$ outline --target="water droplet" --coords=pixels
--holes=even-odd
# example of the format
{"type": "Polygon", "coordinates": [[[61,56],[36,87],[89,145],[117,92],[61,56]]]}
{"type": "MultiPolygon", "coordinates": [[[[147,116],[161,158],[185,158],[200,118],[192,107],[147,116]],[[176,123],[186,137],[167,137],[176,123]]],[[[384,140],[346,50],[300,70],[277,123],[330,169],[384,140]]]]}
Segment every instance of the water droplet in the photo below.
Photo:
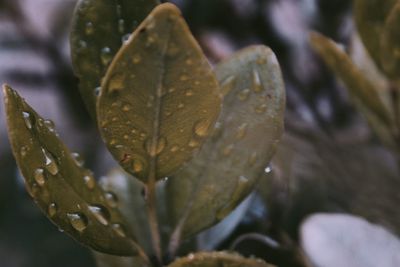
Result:
{"type": "Polygon", "coordinates": [[[85,230],[88,224],[88,220],[87,220],[86,216],[80,213],[67,213],[67,216],[69,220],[72,227],[76,230],[80,232],[81,232],[85,230]]]}
{"type": "Polygon", "coordinates": [[[238,99],[242,101],[243,101],[247,100],[250,94],[250,89],[246,89],[242,90],[242,91],[238,93],[238,99]]]}
{"type": "Polygon", "coordinates": [[[94,30],[94,27],[92,22],[87,22],[85,27],[85,31],[87,35],[89,35],[93,34],[94,30]]]}
{"type": "Polygon", "coordinates": [[[87,42],[83,40],[79,40],[79,50],[83,50],[87,48],[87,42]]]}
{"type": "Polygon", "coordinates": [[[246,123],[244,123],[238,127],[238,130],[236,134],[236,138],[239,139],[243,139],[245,137],[247,130],[248,124],[246,123]]]}
{"type": "Polygon", "coordinates": [[[196,148],[200,146],[200,145],[199,141],[193,138],[189,141],[188,146],[192,148],[196,148]]]}
{"type": "Polygon", "coordinates": [[[20,150],[20,153],[22,157],[25,157],[27,155],[28,147],[26,146],[22,146],[20,150]]]}
{"type": "Polygon", "coordinates": [[[25,124],[28,129],[32,129],[32,125],[33,125],[30,113],[26,112],[22,112],[23,117],[25,122],[25,124]]]}
{"type": "Polygon", "coordinates": [[[55,175],[59,172],[59,170],[56,162],[52,155],[47,151],[43,148],[42,147],[42,152],[45,158],[45,167],[47,171],[49,171],[50,174],[55,175]]]}
{"type": "Polygon", "coordinates": [[[261,104],[255,107],[255,112],[259,114],[264,113],[267,109],[267,104],[263,103],[264,104],[261,104]]]}
{"type": "Polygon", "coordinates": [[[75,163],[78,167],[82,167],[84,165],[84,161],[82,157],[81,157],[79,153],[74,152],[70,154],[72,155],[71,156],[75,163]]]}
{"type": "Polygon", "coordinates": [[[98,221],[99,222],[104,225],[109,225],[110,215],[108,211],[104,206],[100,205],[90,205],[88,207],[90,211],[98,221]]]}
{"type": "Polygon", "coordinates": [[[95,96],[99,96],[101,91],[101,87],[99,86],[98,88],[97,86],[94,90],[94,92],[95,96]]]}
{"type": "Polygon", "coordinates": [[[44,173],[44,169],[40,168],[39,168],[34,171],[34,178],[36,182],[39,186],[44,186],[44,185],[46,181],[44,173]]]}
{"type": "Polygon", "coordinates": [[[253,71],[253,90],[257,93],[261,92],[263,90],[261,81],[259,73],[255,68],[253,71]]]}
{"type": "Polygon", "coordinates": [[[222,154],[225,156],[229,156],[232,152],[234,148],[234,144],[231,144],[227,146],[223,149],[222,154]]]}
{"type": "Polygon", "coordinates": [[[48,207],[48,215],[51,217],[55,216],[57,212],[57,205],[55,203],[51,203],[48,207]]]}
{"type": "Polygon", "coordinates": [[[179,146],[175,145],[171,147],[170,151],[173,152],[173,153],[178,151],[179,150],[179,146]]]}
{"type": "Polygon", "coordinates": [[[125,21],[123,19],[119,19],[118,22],[118,29],[121,34],[123,34],[125,30],[125,21]]]}
{"type": "Polygon", "coordinates": [[[270,173],[272,172],[272,167],[268,165],[265,169],[265,171],[264,169],[265,173],[269,174],[270,173]]]}
{"type": "Polygon", "coordinates": [[[145,143],[145,148],[148,153],[151,157],[153,157],[160,154],[164,149],[166,147],[167,143],[166,139],[164,137],[160,137],[156,143],[153,143],[151,139],[148,139],[145,143]]]}
{"type": "Polygon", "coordinates": [[[138,159],[134,159],[132,165],[132,166],[134,173],[138,173],[143,171],[144,167],[143,163],[142,161],[138,159]]]}
{"type": "Polygon", "coordinates": [[[222,95],[226,95],[233,89],[235,82],[236,79],[235,76],[228,76],[221,84],[221,91],[222,95]]]}
{"type": "Polygon", "coordinates": [[[112,224],[112,228],[116,233],[118,235],[121,237],[126,237],[125,231],[124,230],[121,224],[112,224]]]}
{"type": "Polygon", "coordinates": [[[129,41],[131,37],[131,34],[126,34],[122,36],[121,41],[123,44],[127,44],[129,41]]]}
{"type": "Polygon", "coordinates": [[[44,125],[48,128],[50,132],[54,132],[55,130],[55,125],[53,121],[49,120],[44,120],[44,125]]]}
{"type": "Polygon", "coordinates": [[[153,36],[149,35],[146,40],[145,46],[148,47],[149,47],[153,44],[154,44],[156,40],[155,37],[156,36],[153,36]]]}
{"type": "Polygon", "coordinates": [[[194,94],[192,90],[190,90],[190,89],[186,91],[185,95],[188,96],[193,96],[193,94],[194,94]]]}
{"type": "Polygon", "coordinates": [[[177,107],[178,109],[182,109],[186,106],[182,103],[179,103],[177,107]]]}
{"type": "Polygon", "coordinates": [[[101,51],[101,56],[100,54],[102,64],[105,66],[107,66],[110,62],[112,60],[111,49],[108,47],[104,47],[101,51]]]}
{"type": "Polygon", "coordinates": [[[94,188],[96,184],[95,178],[94,178],[93,174],[89,171],[83,178],[85,184],[89,190],[95,189],[94,188]]]}
{"type": "MultiPolygon", "coordinates": [[[[124,74],[120,73],[115,73],[112,77],[110,81],[109,82],[108,89],[109,87],[109,92],[111,93],[122,90],[124,87],[124,82],[125,78],[124,74]]],[[[115,103],[115,106],[117,106],[121,103],[115,103]]]]}
{"type": "Polygon", "coordinates": [[[116,195],[112,192],[108,192],[110,191],[106,192],[105,193],[105,198],[108,205],[113,208],[117,207],[118,203],[118,199],[116,195]]]}
{"type": "Polygon", "coordinates": [[[195,134],[200,137],[204,137],[208,135],[210,126],[210,121],[206,120],[207,119],[203,119],[198,121],[194,124],[194,128],[193,129],[195,134]]]}
{"type": "Polygon", "coordinates": [[[132,62],[135,64],[137,64],[141,62],[141,56],[139,54],[135,54],[132,59],[132,62]]]}

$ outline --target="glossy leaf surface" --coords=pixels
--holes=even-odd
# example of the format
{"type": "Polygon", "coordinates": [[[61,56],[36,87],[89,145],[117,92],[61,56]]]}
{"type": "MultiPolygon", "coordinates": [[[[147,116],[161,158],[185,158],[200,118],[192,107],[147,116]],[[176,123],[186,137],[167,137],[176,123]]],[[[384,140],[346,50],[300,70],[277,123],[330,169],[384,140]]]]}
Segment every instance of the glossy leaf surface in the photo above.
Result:
{"type": "Polygon", "coordinates": [[[238,52],[226,61],[219,64],[216,69],[217,76],[221,85],[221,93],[225,95],[222,112],[212,137],[207,141],[198,155],[174,176],[169,179],[168,193],[171,216],[174,222],[182,227],[183,237],[193,234],[216,223],[226,217],[251,191],[273,155],[283,130],[283,123],[285,100],[285,92],[278,61],[272,51],[264,46],[253,46],[238,52]]]}
{"type": "Polygon", "coordinates": [[[92,173],[83,167],[83,164],[76,154],[72,154],[59,139],[56,133],[52,122],[41,118],[19,95],[8,86],[4,86],[5,102],[10,141],[18,165],[24,177],[27,190],[40,208],[54,224],[78,241],[96,250],[112,254],[123,255],[133,255],[137,253],[136,245],[130,238],[129,233],[126,229],[126,222],[115,205],[109,201],[108,192],[104,192],[96,183],[92,173]]]}
{"type": "Polygon", "coordinates": [[[383,1],[379,0],[355,0],[354,5],[354,12],[356,25],[364,44],[371,56],[377,64],[379,67],[380,65],[381,37],[385,22],[386,19],[397,0],[387,0],[383,1]]]}
{"type": "Polygon", "coordinates": [[[167,267],[218,267],[222,266],[227,267],[240,267],[244,266],[249,267],[273,267],[272,265],[268,264],[263,261],[259,259],[248,259],[236,254],[225,252],[202,252],[194,254],[190,254],[186,257],[178,259],[167,267]]]}
{"type": "Polygon", "coordinates": [[[80,91],[86,105],[93,118],[96,118],[96,98],[101,84],[101,80],[114,56],[118,51],[123,43],[158,3],[158,0],[79,0],[76,7],[73,19],[70,38],[71,46],[71,53],[74,70],[80,81],[80,91]]]}
{"type": "Polygon", "coordinates": [[[328,66],[345,84],[350,94],[356,99],[369,109],[383,122],[387,125],[390,125],[391,119],[386,108],[380,99],[375,87],[372,84],[352,62],[347,54],[340,49],[333,41],[317,33],[312,33],[310,38],[311,44],[314,49],[322,58],[328,66]]]}
{"type": "Polygon", "coordinates": [[[145,262],[144,262],[138,257],[123,257],[106,254],[101,253],[97,252],[93,252],[93,255],[95,259],[96,263],[96,267],[148,267],[145,262]]]}
{"type": "Polygon", "coordinates": [[[383,30],[381,38],[381,60],[383,68],[386,74],[391,78],[398,80],[400,77],[400,2],[397,2],[386,20],[385,27],[383,30]]]}
{"type": "Polygon", "coordinates": [[[179,11],[174,5],[167,3],[158,6],[138,28],[133,34],[132,37],[120,51],[111,65],[104,80],[97,110],[101,133],[110,151],[123,168],[146,183],[149,176],[154,177],[158,180],[170,174],[177,169],[192,156],[194,151],[198,149],[213,127],[220,110],[220,98],[218,88],[218,83],[210,66],[197,43],[191,34],[179,11]]]}

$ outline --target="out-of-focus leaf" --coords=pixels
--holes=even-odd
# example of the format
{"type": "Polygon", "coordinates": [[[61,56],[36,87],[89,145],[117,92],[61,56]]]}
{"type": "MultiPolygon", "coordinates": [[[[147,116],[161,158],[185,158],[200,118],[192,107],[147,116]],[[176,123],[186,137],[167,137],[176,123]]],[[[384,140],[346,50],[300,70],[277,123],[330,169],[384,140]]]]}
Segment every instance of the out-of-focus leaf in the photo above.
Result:
{"type": "Polygon", "coordinates": [[[168,181],[169,208],[173,222],[182,232],[184,238],[216,223],[226,217],[251,191],[270,160],[280,139],[283,129],[283,121],[285,101],[285,92],[278,61],[272,51],[264,46],[253,46],[238,52],[229,59],[217,66],[216,72],[221,85],[221,92],[225,95],[223,109],[213,135],[205,144],[199,154],[186,166],[168,181]]]}
{"type": "Polygon", "coordinates": [[[142,261],[139,257],[123,257],[106,254],[101,253],[97,252],[93,252],[93,255],[95,259],[97,267],[147,267],[146,263],[142,261]]]}
{"type": "Polygon", "coordinates": [[[17,93],[8,86],[4,86],[5,102],[10,140],[15,158],[22,173],[25,178],[26,188],[36,203],[52,222],[75,239],[85,245],[102,252],[119,255],[137,255],[137,246],[127,228],[127,223],[115,205],[113,193],[101,190],[90,171],[82,167],[82,163],[76,154],[72,154],[58,138],[51,121],[42,119],[17,93]]]}
{"type": "Polygon", "coordinates": [[[373,112],[381,121],[387,125],[391,125],[391,118],[386,108],[380,99],[376,89],[371,83],[351,61],[348,55],[339,49],[337,45],[331,40],[317,33],[311,33],[310,38],[311,44],[317,53],[322,57],[325,62],[333,71],[345,84],[350,94],[361,102],[365,106],[373,112]]]}
{"type": "Polygon", "coordinates": [[[383,1],[379,0],[354,0],[354,12],[356,25],[364,44],[371,56],[374,60],[378,66],[380,66],[381,40],[381,36],[383,29],[385,25],[385,21],[391,10],[395,4],[396,4],[397,0],[387,0],[383,1]]]}
{"type": "Polygon", "coordinates": [[[114,192],[118,199],[118,207],[129,223],[127,225],[135,236],[138,243],[150,256],[152,252],[151,239],[146,211],[146,205],[144,197],[144,185],[136,179],[132,179],[128,174],[119,169],[114,169],[106,176],[102,177],[99,183],[105,191],[114,192]]]}
{"type": "Polygon", "coordinates": [[[386,20],[385,26],[382,32],[381,39],[381,47],[380,51],[382,67],[385,72],[390,78],[398,80],[400,79],[400,2],[397,1],[386,20]]]}
{"type": "Polygon", "coordinates": [[[266,263],[260,259],[248,259],[236,254],[225,252],[202,252],[194,254],[190,254],[186,257],[175,260],[172,264],[168,265],[168,267],[218,267],[222,266],[227,267],[238,267],[242,266],[251,267],[274,267],[271,265],[266,263]]]}
{"type": "Polygon", "coordinates": [[[124,169],[145,182],[151,179],[160,179],[170,174],[177,169],[192,156],[194,151],[198,149],[212,129],[220,110],[221,101],[218,89],[218,83],[210,66],[196,41],[191,34],[177,7],[171,4],[167,3],[158,6],[138,28],[133,34],[131,38],[116,56],[104,79],[97,109],[101,133],[110,151],[124,169]]]}
{"type": "Polygon", "coordinates": [[[80,80],[80,91],[89,111],[94,119],[96,117],[96,98],[101,84],[101,80],[105,73],[109,64],[124,42],[150,12],[160,1],[156,0],[79,0],[77,4],[73,18],[70,39],[72,60],[75,73],[80,80]]]}

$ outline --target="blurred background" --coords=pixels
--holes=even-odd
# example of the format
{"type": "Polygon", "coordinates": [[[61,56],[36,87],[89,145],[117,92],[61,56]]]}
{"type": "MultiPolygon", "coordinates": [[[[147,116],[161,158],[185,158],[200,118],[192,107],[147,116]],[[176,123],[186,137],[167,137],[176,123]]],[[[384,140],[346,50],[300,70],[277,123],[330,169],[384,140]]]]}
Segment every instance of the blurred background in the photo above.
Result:
{"type": "MultiPolygon", "coordinates": [[[[272,173],[261,181],[260,189],[236,230],[223,242],[213,247],[227,249],[237,237],[243,234],[254,232],[269,236],[284,246],[275,252],[271,243],[255,238],[247,238],[235,248],[245,255],[253,255],[267,259],[273,258],[278,266],[299,266],[296,259],[298,255],[307,255],[311,266],[400,266],[400,243],[397,237],[400,232],[400,215],[398,211],[400,180],[397,154],[383,145],[370,129],[366,121],[354,108],[345,89],[310,48],[308,35],[310,30],[318,31],[341,43],[347,49],[364,49],[356,44],[356,32],[352,16],[352,0],[171,0],[180,7],[190,28],[213,65],[239,49],[252,44],[266,44],[275,52],[281,65],[286,85],[287,95],[286,132],[276,158],[272,164],[272,173]]],[[[79,95],[78,81],[72,72],[68,37],[71,17],[76,0],[0,0],[0,82],[10,84],[43,116],[55,121],[60,136],[72,151],[78,151],[86,160],[86,165],[94,170],[98,176],[104,175],[114,164],[105,149],[79,95]]],[[[37,208],[26,192],[9,147],[4,116],[4,105],[0,102],[0,267],[95,266],[91,252],[57,230],[37,208]]]]}

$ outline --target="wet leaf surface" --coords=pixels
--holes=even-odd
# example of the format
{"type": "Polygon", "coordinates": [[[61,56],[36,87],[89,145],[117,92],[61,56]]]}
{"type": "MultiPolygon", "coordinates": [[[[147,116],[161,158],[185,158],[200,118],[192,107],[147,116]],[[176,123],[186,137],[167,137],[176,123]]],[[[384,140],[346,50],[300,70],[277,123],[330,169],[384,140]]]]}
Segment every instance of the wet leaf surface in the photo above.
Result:
{"type": "Polygon", "coordinates": [[[400,2],[398,2],[393,8],[385,22],[385,26],[382,32],[381,39],[381,48],[380,52],[382,65],[385,72],[390,77],[398,80],[400,76],[400,2]]]}
{"type": "Polygon", "coordinates": [[[383,1],[379,0],[355,0],[354,5],[354,12],[356,25],[364,44],[371,56],[377,64],[379,66],[381,66],[380,62],[381,40],[382,31],[385,26],[385,21],[391,10],[397,1],[395,0],[387,0],[383,1]]]}
{"type": "Polygon", "coordinates": [[[214,224],[226,217],[251,191],[273,155],[283,130],[283,121],[285,101],[285,91],[278,62],[274,54],[269,48],[262,46],[253,46],[238,52],[226,61],[219,64],[216,69],[217,76],[221,85],[221,91],[224,96],[223,110],[212,136],[206,143],[198,155],[174,176],[169,179],[168,188],[168,202],[172,220],[182,231],[182,236],[186,237],[214,224]]]}
{"type": "Polygon", "coordinates": [[[98,104],[98,118],[102,135],[110,151],[123,168],[146,183],[149,176],[159,180],[177,170],[184,162],[188,160],[201,145],[213,127],[220,110],[220,98],[218,90],[218,83],[210,66],[197,43],[191,34],[178,9],[174,5],[166,3],[158,6],[138,28],[133,34],[132,37],[120,51],[111,65],[104,80],[98,104]]]}
{"type": "Polygon", "coordinates": [[[39,207],[55,225],[78,241],[96,250],[119,255],[135,255],[137,251],[135,243],[130,239],[130,233],[126,230],[126,222],[115,205],[108,200],[107,193],[98,187],[91,171],[83,168],[83,162],[76,153],[71,153],[59,139],[52,122],[42,118],[13,90],[9,86],[4,86],[5,102],[10,141],[16,161],[24,177],[27,190],[39,207]]]}
{"type": "Polygon", "coordinates": [[[123,257],[106,254],[101,253],[97,252],[93,252],[93,255],[96,261],[96,267],[144,267],[148,266],[139,258],[137,257],[123,257]]]}
{"type": "Polygon", "coordinates": [[[237,254],[230,253],[226,252],[202,252],[194,254],[190,254],[186,257],[178,259],[167,267],[186,267],[184,266],[193,267],[218,267],[222,266],[227,267],[240,267],[244,266],[249,267],[273,267],[272,265],[268,264],[263,261],[259,259],[247,259],[237,254]]]}
{"type": "Polygon", "coordinates": [[[118,51],[123,43],[150,12],[160,1],[156,0],[80,0],[76,7],[72,25],[70,39],[72,60],[75,73],[80,80],[80,91],[89,111],[94,119],[96,117],[96,98],[101,84],[101,80],[114,56],[118,51]]]}
{"type": "Polygon", "coordinates": [[[347,54],[340,49],[333,41],[317,33],[312,33],[310,38],[311,44],[314,49],[322,58],[329,68],[343,81],[352,97],[359,101],[379,118],[385,125],[390,125],[392,120],[387,109],[382,102],[374,86],[352,62],[347,54]]]}

